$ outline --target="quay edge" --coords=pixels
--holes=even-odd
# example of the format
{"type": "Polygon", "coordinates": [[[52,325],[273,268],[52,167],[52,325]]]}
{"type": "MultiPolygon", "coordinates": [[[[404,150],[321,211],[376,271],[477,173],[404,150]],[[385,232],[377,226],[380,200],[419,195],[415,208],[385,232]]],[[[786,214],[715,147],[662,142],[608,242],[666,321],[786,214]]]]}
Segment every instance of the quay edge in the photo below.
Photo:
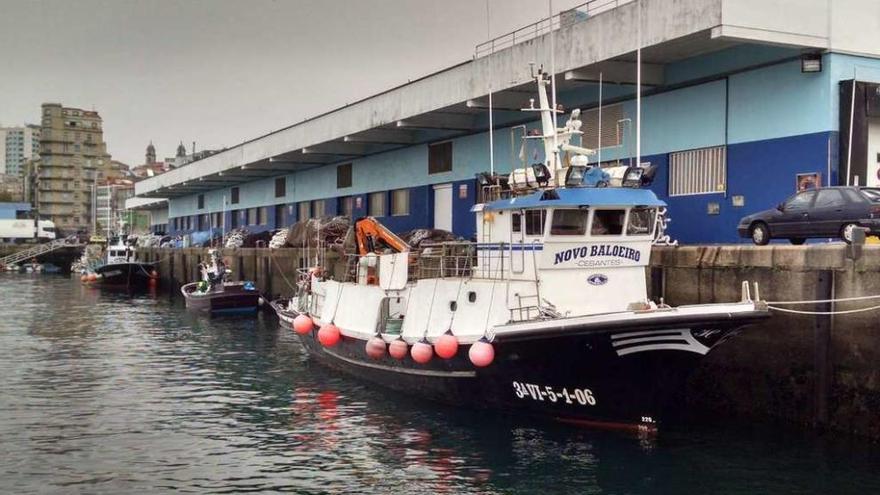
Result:
{"type": "MultiPolygon", "coordinates": [[[[750,328],[711,353],[688,383],[687,399],[691,408],[719,419],[778,421],[804,427],[836,431],[880,440],[880,425],[875,420],[880,397],[880,327],[877,323],[878,311],[833,316],[775,313],[769,322],[750,328]]],[[[761,298],[768,301],[795,301],[840,298],[880,294],[880,245],[865,245],[859,258],[853,259],[850,247],[841,243],[800,246],[776,245],[762,246],[742,245],[654,247],[649,270],[651,297],[675,305],[739,301],[742,281],[758,282],[761,298]]],[[[253,280],[259,289],[271,295],[291,296],[299,266],[306,266],[304,249],[241,248],[221,250],[223,257],[229,260],[233,278],[253,280]]],[[[140,248],[139,255],[146,261],[158,261],[160,274],[166,287],[175,287],[197,279],[197,264],[208,256],[204,248],[140,248]]],[[[880,300],[841,302],[833,305],[811,304],[791,307],[807,311],[841,311],[879,305],[880,300]]],[[[344,275],[344,257],[331,250],[326,254],[327,266],[338,280],[344,275]]]]}

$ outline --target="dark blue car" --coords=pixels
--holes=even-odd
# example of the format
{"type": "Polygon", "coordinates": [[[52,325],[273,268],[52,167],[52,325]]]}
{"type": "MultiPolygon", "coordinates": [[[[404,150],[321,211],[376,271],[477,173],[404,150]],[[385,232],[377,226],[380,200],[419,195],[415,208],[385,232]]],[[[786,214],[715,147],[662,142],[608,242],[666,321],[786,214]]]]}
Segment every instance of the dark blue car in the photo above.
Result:
{"type": "Polygon", "coordinates": [[[880,233],[880,189],[854,186],[813,189],[796,193],[772,209],[762,211],[742,218],[739,223],[738,230],[740,237],[749,238],[757,245],[766,245],[772,238],[787,239],[794,245],[803,244],[807,238],[831,238],[838,237],[849,243],[852,239],[853,228],[860,226],[867,228],[869,236],[880,233]]]}

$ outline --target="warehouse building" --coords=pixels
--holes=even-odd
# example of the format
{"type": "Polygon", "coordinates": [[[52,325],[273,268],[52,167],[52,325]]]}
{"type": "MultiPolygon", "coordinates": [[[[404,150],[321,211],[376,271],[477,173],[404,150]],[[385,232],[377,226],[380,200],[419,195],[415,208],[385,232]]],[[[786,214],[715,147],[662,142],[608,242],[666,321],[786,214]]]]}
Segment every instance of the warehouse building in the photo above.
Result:
{"type": "Polygon", "coordinates": [[[139,198],[167,198],[167,225],[154,226],[172,233],[243,226],[256,230],[285,226],[298,219],[336,214],[376,216],[396,232],[422,226],[448,229],[468,238],[476,231],[471,209],[477,198],[477,174],[491,169],[501,172],[543,159],[540,150],[521,147],[521,136],[539,127],[535,113],[521,112],[536,95],[532,73],[540,65],[549,70],[553,43],[558,100],[566,111],[580,107],[584,124],[583,146],[599,149],[592,161],[604,164],[634,163],[636,152],[636,50],[642,47],[641,161],[660,167],[652,189],[669,204],[672,236],[686,243],[736,242],[736,223],[741,216],[774,206],[800,187],[849,183],[880,185],[880,5],[871,0],[618,0],[597,0],[478,46],[472,60],[236,146],[183,167],[135,184],[139,198]],[[488,95],[492,93],[493,156],[490,164],[488,95]]]}

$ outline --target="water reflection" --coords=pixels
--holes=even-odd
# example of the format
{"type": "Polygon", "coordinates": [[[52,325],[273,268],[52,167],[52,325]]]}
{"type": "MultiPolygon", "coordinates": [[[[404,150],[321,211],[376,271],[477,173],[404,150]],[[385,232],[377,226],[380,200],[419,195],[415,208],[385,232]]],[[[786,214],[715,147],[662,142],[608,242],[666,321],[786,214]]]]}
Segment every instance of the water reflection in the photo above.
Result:
{"type": "Polygon", "coordinates": [[[458,410],[404,397],[340,375],[311,363],[292,333],[277,329],[273,316],[211,319],[185,312],[180,302],[163,293],[132,296],[104,293],[63,278],[0,276],[0,372],[5,379],[0,396],[0,492],[111,493],[173,491],[224,493],[243,491],[282,491],[323,493],[862,493],[880,490],[874,468],[880,460],[876,447],[766,428],[756,429],[719,425],[663,432],[659,437],[649,439],[458,410]]]}

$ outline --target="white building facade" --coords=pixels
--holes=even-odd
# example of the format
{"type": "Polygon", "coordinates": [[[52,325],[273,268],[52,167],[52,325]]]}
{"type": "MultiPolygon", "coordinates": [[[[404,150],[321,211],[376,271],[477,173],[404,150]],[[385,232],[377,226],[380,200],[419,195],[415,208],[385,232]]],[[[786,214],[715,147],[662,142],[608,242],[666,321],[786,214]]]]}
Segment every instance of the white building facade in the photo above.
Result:
{"type": "Polygon", "coordinates": [[[20,176],[26,161],[39,156],[41,128],[32,124],[21,127],[0,128],[0,173],[15,176],[20,176]]]}

